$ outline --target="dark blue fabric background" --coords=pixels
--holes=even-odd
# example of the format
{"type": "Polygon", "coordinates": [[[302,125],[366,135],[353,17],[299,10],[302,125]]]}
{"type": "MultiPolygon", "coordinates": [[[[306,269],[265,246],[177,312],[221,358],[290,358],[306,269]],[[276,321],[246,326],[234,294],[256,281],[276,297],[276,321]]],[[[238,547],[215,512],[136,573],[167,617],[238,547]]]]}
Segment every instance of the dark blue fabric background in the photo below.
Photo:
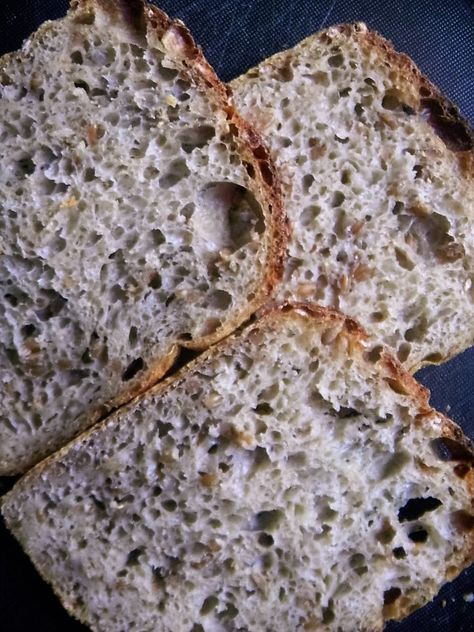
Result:
{"type": "MultiPolygon", "coordinates": [[[[302,38],[325,26],[345,21],[364,21],[394,43],[396,48],[409,54],[434,83],[459,106],[462,113],[474,127],[474,3],[467,0],[283,0],[163,0],[156,2],[173,17],[178,17],[185,21],[222,79],[229,80],[274,52],[293,45],[302,38]]],[[[37,576],[30,562],[0,522],[0,632],[72,632],[86,629],[67,616],[47,586],[37,576]]],[[[438,409],[449,414],[474,440],[474,347],[445,365],[422,370],[417,376],[431,391],[431,402],[438,409]]],[[[435,600],[400,624],[390,623],[386,632],[474,632],[474,603],[465,600],[464,596],[474,592],[474,566],[454,582],[443,589],[435,600]]],[[[23,39],[45,20],[60,17],[66,10],[67,0],[0,0],[0,54],[19,47],[23,39]]],[[[11,485],[11,481],[0,480],[0,494],[11,485]]]]}

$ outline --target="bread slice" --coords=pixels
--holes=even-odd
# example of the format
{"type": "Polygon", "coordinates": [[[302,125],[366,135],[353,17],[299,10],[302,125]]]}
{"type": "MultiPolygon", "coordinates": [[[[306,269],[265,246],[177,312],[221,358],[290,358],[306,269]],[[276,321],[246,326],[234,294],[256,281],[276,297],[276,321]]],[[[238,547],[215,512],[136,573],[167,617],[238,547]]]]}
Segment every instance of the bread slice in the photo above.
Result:
{"type": "Polygon", "coordinates": [[[428,406],[427,394],[386,351],[373,346],[355,322],[325,308],[298,305],[271,311],[253,325],[212,348],[181,373],[147,392],[27,474],[4,500],[2,511],[8,525],[70,612],[97,631],[210,632],[232,631],[261,632],[315,631],[352,632],[381,630],[384,620],[402,617],[432,598],[446,578],[451,578],[473,559],[473,454],[459,427],[428,406]]]}
{"type": "Polygon", "coordinates": [[[293,49],[273,56],[231,83],[237,107],[263,134],[282,173],[286,206],[293,228],[286,277],[279,297],[313,301],[341,309],[391,346],[407,369],[414,370],[423,364],[441,361],[474,343],[474,160],[472,132],[460,118],[458,112],[419,71],[407,56],[395,52],[388,42],[362,24],[333,26],[301,42],[293,49]]]}
{"type": "Polygon", "coordinates": [[[3,387],[0,408],[0,475],[21,472],[109,411],[154,383],[171,366],[180,345],[202,349],[231,332],[263,302],[280,273],[285,229],[275,171],[256,133],[235,114],[227,94],[181,22],[172,22],[163,12],[138,0],[77,0],[64,19],[47,23],[17,52],[0,59],[0,287],[0,381],[3,387]]]}

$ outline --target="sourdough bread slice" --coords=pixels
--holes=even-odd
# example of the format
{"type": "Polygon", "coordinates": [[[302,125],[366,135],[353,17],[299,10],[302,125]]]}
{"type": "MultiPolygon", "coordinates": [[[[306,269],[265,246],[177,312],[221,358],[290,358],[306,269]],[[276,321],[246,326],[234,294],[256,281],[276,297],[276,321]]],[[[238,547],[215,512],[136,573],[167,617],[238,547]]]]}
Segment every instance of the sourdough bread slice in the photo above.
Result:
{"type": "Polygon", "coordinates": [[[180,344],[202,349],[232,331],[262,303],[280,273],[285,228],[274,169],[256,134],[235,113],[222,86],[183,25],[139,0],[74,0],[65,19],[46,23],[19,51],[0,59],[0,381],[3,390],[0,408],[0,475],[19,473],[61,445],[105,413],[155,382],[171,366],[180,344]]]}
{"type": "Polygon", "coordinates": [[[273,56],[231,83],[237,106],[264,136],[282,173],[286,206],[293,228],[286,275],[279,297],[313,301],[337,308],[351,316],[393,348],[401,362],[411,371],[425,363],[441,361],[474,343],[474,161],[472,132],[460,118],[456,108],[445,100],[405,55],[396,53],[389,43],[362,24],[334,26],[306,39],[291,50],[273,56]]]}
{"type": "Polygon", "coordinates": [[[269,312],[257,323],[212,348],[181,373],[147,392],[27,474],[4,500],[2,511],[8,525],[70,612],[98,631],[134,630],[160,632],[278,632],[318,630],[348,632],[381,630],[384,620],[401,617],[431,599],[445,579],[454,577],[473,557],[473,453],[458,427],[428,406],[427,394],[388,353],[371,345],[355,322],[323,308],[298,305],[269,312]]]}

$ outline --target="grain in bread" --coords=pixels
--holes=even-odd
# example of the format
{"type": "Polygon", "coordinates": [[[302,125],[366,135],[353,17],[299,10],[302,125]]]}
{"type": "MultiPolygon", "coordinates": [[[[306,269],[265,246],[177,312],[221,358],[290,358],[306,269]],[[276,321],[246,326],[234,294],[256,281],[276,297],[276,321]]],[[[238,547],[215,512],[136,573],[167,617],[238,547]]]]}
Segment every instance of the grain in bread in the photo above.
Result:
{"type": "Polygon", "coordinates": [[[283,632],[294,631],[361,632],[381,630],[384,620],[402,617],[432,598],[444,581],[456,575],[473,557],[473,454],[459,427],[429,407],[427,394],[388,353],[374,345],[353,321],[321,307],[297,306],[271,311],[243,332],[216,345],[178,375],[152,389],[27,474],[4,500],[2,511],[7,524],[70,611],[96,631],[185,632],[283,632]]]}
{"type": "Polygon", "coordinates": [[[281,171],[286,205],[293,229],[285,280],[279,298],[313,301],[339,309],[354,318],[394,349],[401,362],[411,371],[426,363],[440,362],[474,343],[474,161],[472,132],[457,111],[419,71],[407,56],[395,52],[389,43],[362,24],[333,26],[299,43],[294,48],[271,57],[232,82],[236,105],[264,136],[281,171]]]}
{"type": "Polygon", "coordinates": [[[65,18],[44,24],[19,50],[0,59],[0,382],[3,388],[0,409],[0,475],[19,473],[61,445],[105,413],[155,382],[171,366],[180,345],[202,349],[233,330],[262,303],[279,274],[285,229],[274,170],[257,136],[235,113],[222,86],[183,24],[138,0],[75,0],[65,18]]]}

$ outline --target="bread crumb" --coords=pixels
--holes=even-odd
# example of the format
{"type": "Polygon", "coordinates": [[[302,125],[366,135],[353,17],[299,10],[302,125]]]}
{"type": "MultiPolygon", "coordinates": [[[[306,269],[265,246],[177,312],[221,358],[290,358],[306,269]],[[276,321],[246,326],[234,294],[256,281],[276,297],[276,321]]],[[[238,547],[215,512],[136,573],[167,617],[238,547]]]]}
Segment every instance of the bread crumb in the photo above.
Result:
{"type": "Polygon", "coordinates": [[[166,96],[165,100],[168,105],[172,107],[176,107],[178,102],[177,103],[177,99],[172,95],[170,94],[166,96]]]}
{"type": "Polygon", "coordinates": [[[464,602],[465,601],[470,603],[474,601],[474,593],[470,592],[472,593],[467,593],[463,595],[464,602]]]}

